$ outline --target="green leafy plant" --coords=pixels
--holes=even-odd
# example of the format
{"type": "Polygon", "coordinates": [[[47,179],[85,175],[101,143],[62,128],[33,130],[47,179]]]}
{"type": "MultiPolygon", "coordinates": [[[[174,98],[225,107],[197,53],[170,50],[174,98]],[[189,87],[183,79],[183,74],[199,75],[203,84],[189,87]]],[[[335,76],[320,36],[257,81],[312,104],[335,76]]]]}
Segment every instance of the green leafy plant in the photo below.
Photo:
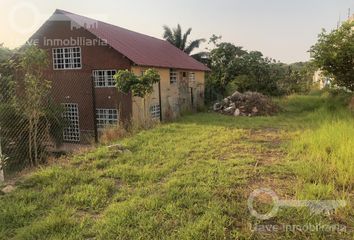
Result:
{"type": "Polygon", "coordinates": [[[160,77],[157,71],[152,69],[147,69],[142,76],[137,76],[131,72],[127,70],[119,70],[115,76],[114,77],[116,81],[116,85],[119,91],[124,92],[122,93],[127,93],[131,92],[134,96],[144,98],[149,92],[150,94],[153,90],[153,85],[158,82],[160,81],[160,77]]]}
{"type": "Polygon", "coordinates": [[[206,86],[207,101],[215,101],[214,97],[215,96],[225,97],[225,96],[232,86],[232,92],[236,90],[243,92],[246,91],[256,91],[268,95],[279,95],[279,90],[277,84],[279,76],[279,68],[276,62],[272,59],[263,56],[262,52],[256,51],[246,51],[240,46],[236,46],[232,43],[224,42],[218,43],[219,37],[213,36],[209,41],[216,46],[210,51],[209,58],[209,66],[212,70],[210,74],[207,75],[206,86]],[[214,96],[212,95],[211,92],[214,92],[214,96]]]}
{"type": "Polygon", "coordinates": [[[48,65],[48,59],[46,51],[33,46],[29,46],[20,58],[20,65],[25,73],[24,78],[24,96],[18,99],[19,106],[23,111],[28,120],[29,146],[28,144],[30,156],[29,154],[30,166],[38,165],[40,159],[39,140],[41,134],[39,127],[40,119],[45,115],[46,103],[45,99],[48,97],[51,86],[51,82],[50,82],[44,78],[43,73],[48,65]]]}
{"type": "Polygon", "coordinates": [[[0,89],[0,125],[1,129],[0,134],[3,139],[3,148],[4,152],[9,158],[6,170],[18,170],[27,165],[34,166],[45,161],[47,143],[52,139],[58,146],[62,141],[62,131],[66,124],[62,117],[63,109],[53,102],[50,96],[51,82],[45,79],[44,74],[48,64],[47,52],[34,46],[25,47],[16,52],[13,59],[3,62],[0,66],[0,85],[5,87],[0,89]]]}
{"type": "Polygon", "coordinates": [[[148,94],[153,92],[153,84],[160,82],[160,77],[157,71],[153,69],[147,69],[142,76],[137,76],[131,72],[127,70],[119,70],[114,77],[116,81],[116,86],[118,90],[124,93],[128,93],[131,92],[133,96],[143,98],[144,106],[144,117],[145,115],[145,96],[148,94]]]}
{"type": "Polygon", "coordinates": [[[9,49],[3,46],[2,42],[0,45],[0,63],[1,63],[9,59],[12,54],[12,51],[9,49]]]}
{"type": "Polygon", "coordinates": [[[318,37],[318,41],[315,45],[311,47],[310,52],[313,60],[315,64],[329,76],[333,77],[334,82],[337,86],[344,87],[352,91],[354,90],[354,43],[354,22],[346,22],[340,27],[328,33],[324,30],[318,37]]]}

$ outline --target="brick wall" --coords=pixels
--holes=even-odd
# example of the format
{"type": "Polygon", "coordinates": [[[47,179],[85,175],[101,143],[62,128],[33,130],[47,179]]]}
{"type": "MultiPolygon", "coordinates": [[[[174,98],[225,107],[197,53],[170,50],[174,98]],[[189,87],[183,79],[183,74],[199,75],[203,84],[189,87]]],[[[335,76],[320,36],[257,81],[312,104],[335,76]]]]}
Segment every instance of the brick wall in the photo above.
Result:
{"type": "MultiPolygon", "coordinates": [[[[79,108],[80,129],[83,134],[92,134],[94,130],[94,123],[95,113],[93,107],[93,101],[92,86],[93,82],[92,75],[92,70],[117,69],[130,69],[131,65],[131,61],[107,45],[95,46],[89,46],[81,43],[81,58],[82,68],[70,70],[53,70],[52,48],[59,47],[71,47],[69,46],[53,46],[49,39],[78,39],[78,37],[91,40],[96,39],[98,44],[98,39],[92,34],[83,28],[77,29],[71,29],[71,25],[69,21],[47,21],[31,39],[37,39],[40,47],[48,51],[50,62],[49,68],[46,74],[48,80],[52,81],[53,86],[52,91],[55,102],[60,103],[77,103],[79,108]]],[[[94,88],[96,103],[96,108],[114,108],[119,109],[121,106],[120,119],[123,121],[129,121],[132,113],[132,103],[131,96],[119,94],[115,88],[94,88]]]]}

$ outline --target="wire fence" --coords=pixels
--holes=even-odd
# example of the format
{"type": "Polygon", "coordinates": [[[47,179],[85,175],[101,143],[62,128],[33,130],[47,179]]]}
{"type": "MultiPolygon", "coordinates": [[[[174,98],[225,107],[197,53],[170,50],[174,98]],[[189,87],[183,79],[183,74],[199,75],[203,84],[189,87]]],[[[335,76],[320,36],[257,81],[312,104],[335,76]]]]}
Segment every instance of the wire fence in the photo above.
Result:
{"type": "Polygon", "coordinates": [[[8,77],[0,74],[0,138],[1,146],[0,159],[6,172],[11,172],[19,170],[27,166],[35,166],[44,162],[52,155],[57,155],[81,146],[97,142],[100,134],[106,128],[119,125],[121,118],[128,118],[131,113],[129,96],[121,96],[113,84],[107,85],[112,79],[114,72],[108,73],[86,72],[69,73],[59,72],[46,73],[45,78],[51,81],[38,82],[22,75],[8,77]],[[128,106],[121,112],[120,105],[128,106]]]}
{"type": "MultiPolygon", "coordinates": [[[[153,92],[143,98],[132,97],[131,93],[122,93],[118,91],[114,77],[118,70],[111,69],[99,69],[81,62],[80,48],[64,48],[60,50],[53,50],[53,62],[48,67],[48,56],[45,50],[30,46],[16,54],[6,63],[0,63],[0,129],[1,151],[0,155],[1,167],[5,166],[5,171],[12,172],[27,166],[36,166],[47,161],[49,155],[59,154],[87,144],[97,143],[102,135],[111,136],[116,135],[110,130],[115,129],[120,134],[122,129],[140,127],[140,124],[145,127],[151,126],[161,120],[171,120],[180,115],[182,111],[192,111],[204,105],[204,90],[203,75],[196,77],[196,74],[185,71],[170,71],[170,77],[160,81],[153,86],[153,92]],[[174,72],[175,82],[171,80],[171,72],[174,72]],[[173,88],[169,87],[173,83],[173,88]],[[111,131],[109,135],[107,130],[111,131]]],[[[112,139],[112,137],[102,138],[102,140],[112,139]]],[[[120,65],[121,69],[126,67],[120,65]]],[[[166,69],[163,73],[168,73],[166,69]]]]}

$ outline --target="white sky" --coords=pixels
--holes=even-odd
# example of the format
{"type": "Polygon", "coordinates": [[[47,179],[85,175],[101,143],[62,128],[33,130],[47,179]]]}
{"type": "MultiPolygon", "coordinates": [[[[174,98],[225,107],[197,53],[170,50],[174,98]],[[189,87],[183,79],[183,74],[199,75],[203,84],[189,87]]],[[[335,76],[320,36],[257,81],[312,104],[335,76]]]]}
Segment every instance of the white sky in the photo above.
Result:
{"type": "Polygon", "coordinates": [[[208,38],[213,34],[222,35],[224,41],[232,42],[249,50],[259,50],[265,55],[287,63],[298,61],[305,61],[309,59],[308,49],[316,42],[317,36],[323,27],[329,30],[335,28],[340,18],[343,22],[347,17],[349,7],[354,13],[354,0],[207,0],[181,0],[177,1],[165,0],[102,0],[98,1],[66,0],[0,0],[0,42],[11,48],[17,47],[24,43],[35,31],[57,8],[94,18],[149,35],[162,38],[162,25],[175,26],[180,23],[184,29],[192,27],[192,38],[208,38]]]}

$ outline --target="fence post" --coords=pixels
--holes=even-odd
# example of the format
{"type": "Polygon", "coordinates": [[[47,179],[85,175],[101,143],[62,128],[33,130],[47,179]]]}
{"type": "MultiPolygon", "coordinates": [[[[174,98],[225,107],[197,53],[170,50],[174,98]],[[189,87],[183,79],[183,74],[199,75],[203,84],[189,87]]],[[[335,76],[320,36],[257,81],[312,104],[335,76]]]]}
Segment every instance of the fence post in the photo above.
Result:
{"type": "MultiPolygon", "coordinates": [[[[4,182],[4,173],[3,166],[4,162],[3,164],[4,157],[2,153],[2,149],[1,144],[2,144],[1,139],[1,134],[0,136],[0,182],[4,182]]],[[[0,129],[1,131],[1,127],[0,129]]]]}
{"type": "Polygon", "coordinates": [[[92,74],[91,81],[91,85],[92,103],[93,118],[94,132],[94,138],[96,145],[99,141],[98,136],[97,124],[96,111],[96,104],[95,87],[95,80],[93,75],[92,74]]]}
{"type": "MultiPolygon", "coordinates": [[[[1,137],[1,126],[0,129],[0,183],[3,182],[4,182],[4,170],[3,168],[4,164],[3,162],[5,158],[2,153],[2,148],[1,144],[2,146],[1,137]]],[[[2,78],[2,74],[0,72],[0,78],[2,78]]]]}

